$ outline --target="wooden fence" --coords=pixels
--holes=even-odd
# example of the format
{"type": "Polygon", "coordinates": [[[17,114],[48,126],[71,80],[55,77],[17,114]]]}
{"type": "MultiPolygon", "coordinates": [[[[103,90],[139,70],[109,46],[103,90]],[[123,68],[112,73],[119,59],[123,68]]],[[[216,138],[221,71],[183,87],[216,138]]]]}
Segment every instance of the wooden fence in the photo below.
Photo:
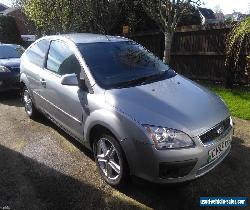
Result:
{"type": "MultiPolygon", "coordinates": [[[[225,77],[225,40],[231,28],[225,27],[219,27],[207,29],[201,28],[180,28],[176,33],[175,32],[171,49],[171,61],[170,66],[178,72],[192,79],[215,81],[224,81],[225,77]]],[[[150,33],[143,33],[132,36],[132,39],[143,45],[148,49],[161,58],[163,57],[164,45],[164,37],[162,33],[156,32],[150,33]]],[[[234,76],[235,83],[249,83],[249,78],[245,75],[244,70],[246,67],[246,58],[247,52],[244,52],[241,56],[240,63],[234,76]]]]}

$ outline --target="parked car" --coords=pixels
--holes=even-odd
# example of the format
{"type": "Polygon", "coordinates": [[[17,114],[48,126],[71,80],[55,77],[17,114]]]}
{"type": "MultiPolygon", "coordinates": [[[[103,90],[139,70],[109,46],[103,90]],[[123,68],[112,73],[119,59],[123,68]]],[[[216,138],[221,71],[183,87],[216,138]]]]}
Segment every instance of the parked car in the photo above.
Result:
{"type": "Polygon", "coordinates": [[[230,152],[233,126],[229,111],[224,103],[218,96],[201,86],[177,73],[140,45],[128,39],[119,37],[90,34],[70,34],[68,35],[48,36],[38,40],[27,49],[21,59],[21,81],[23,89],[23,99],[26,112],[30,118],[36,117],[38,112],[42,113],[89,149],[93,151],[97,166],[103,179],[112,186],[117,186],[124,183],[130,174],[157,183],[175,183],[194,179],[203,175],[219,164],[230,152]]]}
{"type": "Polygon", "coordinates": [[[20,58],[22,54],[25,50],[22,46],[14,44],[0,44],[0,91],[2,91],[21,88],[20,87],[20,58]]]}

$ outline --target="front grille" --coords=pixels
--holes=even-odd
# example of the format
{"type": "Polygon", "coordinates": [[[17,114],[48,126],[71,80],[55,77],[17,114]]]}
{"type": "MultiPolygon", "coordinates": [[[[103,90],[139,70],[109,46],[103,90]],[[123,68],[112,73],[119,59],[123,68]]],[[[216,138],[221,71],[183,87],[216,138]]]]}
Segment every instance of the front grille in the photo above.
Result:
{"type": "Polygon", "coordinates": [[[223,121],[218,124],[212,129],[205,133],[200,136],[200,141],[201,139],[202,143],[207,144],[207,143],[215,140],[226,132],[231,126],[230,122],[230,118],[227,118],[227,119],[223,121]]]}

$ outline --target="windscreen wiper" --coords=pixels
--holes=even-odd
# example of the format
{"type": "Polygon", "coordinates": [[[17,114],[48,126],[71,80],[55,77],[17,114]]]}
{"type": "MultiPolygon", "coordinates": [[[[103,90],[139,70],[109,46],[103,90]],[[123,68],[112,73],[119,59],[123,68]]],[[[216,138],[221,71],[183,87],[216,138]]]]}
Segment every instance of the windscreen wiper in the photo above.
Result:
{"type": "Polygon", "coordinates": [[[119,88],[123,87],[127,87],[137,85],[146,84],[146,81],[149,81],[157,75],[149,75],[151,76],[147,76],[136,79],[126,81],[122,82],[121,82],[116,85],[115,86],[119,88]]]}
{"type": "Polygon", "coordinates": [[[169,69],[170,71],[170,68],[167,69],[167,70],[161,73],[150,75],[136,79],[126,81],[119,83],[116,85],[115,86],[119,88],[124,87],[126,87],[136,85],[143,85],[155,80],[156,80],[160,78],[165,77],[168,72],[169,69]]]}
{"type": "Polygon", "coordinates": [[[121,88],[122,87],[127,87],[137,85],[142,83],[146,78],[144,77],[142,78],[132,80],[128,80],[128,81],[121,82],[115,85],[115,87],[121,88]]]}
{"type": "Polygon", "coordinates": [[[154,81],[161,78],[166,76],[166,74],[169,69],[161,73],[156,74],[146,78],[143,82],[142,84],[146,84],[152,81],[154,81]]]}

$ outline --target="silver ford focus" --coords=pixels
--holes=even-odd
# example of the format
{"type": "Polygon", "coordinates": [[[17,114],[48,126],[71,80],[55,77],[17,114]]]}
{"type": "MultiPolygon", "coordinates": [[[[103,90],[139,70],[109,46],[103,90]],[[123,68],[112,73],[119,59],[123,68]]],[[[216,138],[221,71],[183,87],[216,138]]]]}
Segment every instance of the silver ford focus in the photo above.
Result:
{"type": "Polygon", "coordinates": [[[118,186],[125,183],[129,176],[133,175],[155,183],[172,183],[188,181],[204,175],[220,163],[229,153],[231,145],[233,126],[229,111],[223,101],[216,95],[205,88],[178,74],[168,66],[140,45],[126,38],[92,34],[70,34],[44,37],[35,42],[26,50],[21,59],[21,72],[22,96],[26,112],[30,118],[38,117],[41,112],[66,132],[84,145],[94,153],[97,166],[103,179],[112,186],[118,186]]]}

